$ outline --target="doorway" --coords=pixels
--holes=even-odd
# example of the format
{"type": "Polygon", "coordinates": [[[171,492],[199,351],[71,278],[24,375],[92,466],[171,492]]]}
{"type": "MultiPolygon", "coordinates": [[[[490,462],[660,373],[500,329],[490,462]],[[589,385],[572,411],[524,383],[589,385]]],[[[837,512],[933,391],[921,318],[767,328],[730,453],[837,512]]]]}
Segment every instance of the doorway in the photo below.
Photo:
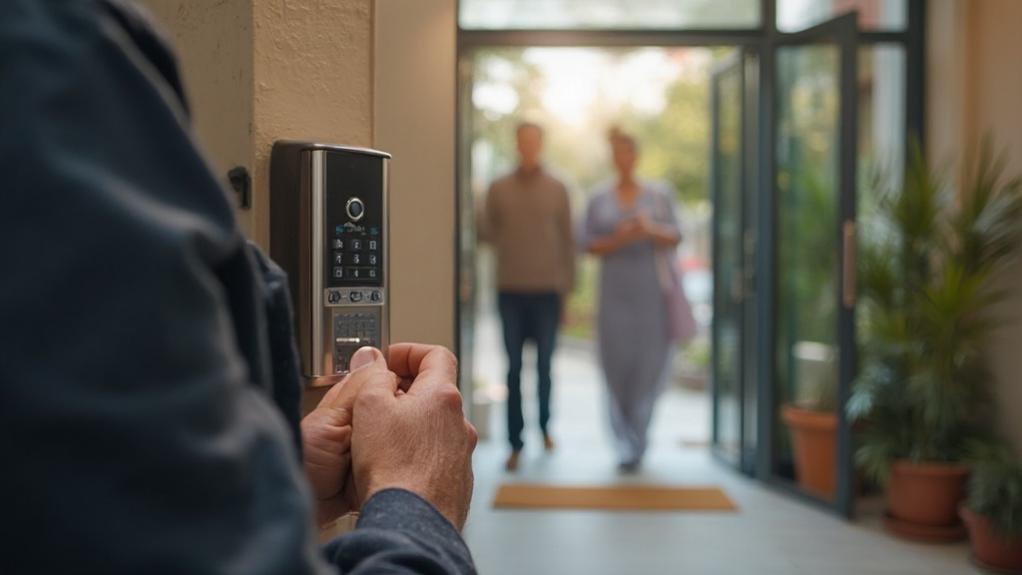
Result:
{"type": "MultiPolygon", "coordinates": [[[[638,174],[644,180],[666,182],[672,188],[684,239],[673,262],[682,272],[683,284],[697,323],[696,337],[674,353],[673,374],[657,418],[674,421],[672,432],[655,425],[654,436],[679,448],[706,448],[710,440],[710,409],[709,388],[712,312],[712,268],[711,77],[719,62],[732,58],[736,50],[728,47],[653,47],[516,47],[475,50],[463,59],[462,157],[463,189],[470,190],[462,212],[465,224],[482,207],[490,183],[515,169],[514,135],[517,124],[526,120],[543,126],[545,133],[544,168],[568,186],[576,227],[580,227],[593,188],[613,178],[607,135],[612,127],[633,134],[641,148],[638,174]]],[[[566,441],[563,449],[575,449],[591,442],[608,442],[602,378],[595,349],[598,263],[593,257],[579,256],[575,290],[567,300],[554,369],[555,436],[566,441]]],[[[471,385],[479,425],[492,430],[495,442],[503,440],[504,356],[497,314],[494,253],[487,245],[466,243],[462,261],[469,279],[463,283],[471,308],[462,316],[462,336],[473,344],[462,356],[463,372],[471,374],[462,385],[471,385]]],[[[527,422],[535,421],[533,360],[527,348],[523,385],[527,422]]]]}
{"type": "Polygon", "coordinates": [[[855,371],[856,211],[873,201],[867,184],[879,173],[898,178],[910,135],[919,135],[922,118],[922,1],[741,0],[747,4],[726,13],[702,12],[704,4],[677,2],[663,20],[633,21],[645,3],[606,1],[606,14],[617,11],[621,26],[589,22],[565,2],[550,23],[517,24],[516,13],[502,12],[505,23],[472,21],[464,16],[496,13],[465,9],[488,0],[464,1],[462,7],[460,125],[462,150],[459,156],[461,233],[460,249],[462,358],[470,357],[477,291],[478,265],[471,236],[473,155],[469,151],[474,69],[469,57],[483,49],[505,49],[586,47],[619,50],[659,45],[661,49],[708,50],[716,54],[705,74],[706,157],[704,189],[711,207],[706,213],[709,236],[707,363],[711,406],[706,432],[717,459],[745,474],[849,517],[854,509],[851,434],[842,409],[855,371]],[[807,463],[800,458],[792,415],[796,408],[826,416],[833,428],[830,450],[813,462],[825,472],[824,487],[805,482],[807,463]],[[711,18],[709,27],[685,28],[692,11],[711,18]],[[734,13],[750,21],[733,22],[734,13]]]}

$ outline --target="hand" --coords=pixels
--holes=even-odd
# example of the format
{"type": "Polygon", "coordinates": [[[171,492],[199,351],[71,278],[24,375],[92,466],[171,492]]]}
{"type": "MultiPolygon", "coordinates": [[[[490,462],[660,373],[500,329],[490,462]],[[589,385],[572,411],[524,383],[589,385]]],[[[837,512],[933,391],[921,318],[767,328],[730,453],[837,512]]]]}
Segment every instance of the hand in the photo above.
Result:
{"type": "Polygon", "coordinates": [[[317,514],[320,525],[324,525],[351,511],[358,509],[359,505],[350,473],[352,425],[352,409],[359,391],[368,381],[382,380],[395,383],[399,378],[387,369],[381,351],[367,347],[358,350],[351,359],[352,372],[327,392],[317,407],[301,421],[304,467],[317,503],[317,514]]]}
{"type": "Polygon", "coordinates": [[[463,417],[461,396],[456,386],[457,359],[444,347],[413,344],[397,344],[389,349],[390,368],[403,382],[394,378],[378,377],[367,380],[360,390],[354,406],[353,434],[351,439],[354,483],[360,502],[364,504],[375,493],[388,488],[402,488],[417,494],[432,504],[459,530],[463,527],[471,500],[473,480],[471,456],[477,442],[476,430],[463,417]]]}
{"type": "Polygon", "coordinates": [[[657,224],[645,214],[641,214],[634,220],[636,221],[637,233],[641,238],[647,238],[655,236],[658,229],[657,224]]]}
{"type": "Polygon", "coordinates": [[[638,218],[631,218],[620,221],[617,226],[614,234],[619,244],[626,245],[639,239],[642,232],[638,218]]]}

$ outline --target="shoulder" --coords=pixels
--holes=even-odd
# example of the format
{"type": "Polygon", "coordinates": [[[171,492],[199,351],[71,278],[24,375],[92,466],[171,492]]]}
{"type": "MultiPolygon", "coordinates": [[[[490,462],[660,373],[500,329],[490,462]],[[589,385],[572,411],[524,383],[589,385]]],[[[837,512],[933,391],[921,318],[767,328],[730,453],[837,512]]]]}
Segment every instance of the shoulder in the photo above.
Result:
{"type": "Polygon", "coordinates": [[[606,214],[608,210],[612,208],[613,204],[612,202],[613,186],[612,182],[605,182],[595,186],[590,189],[586,203],[587,211],[593,214],[601,213],[606,214]]]}
{"type": "Polygon", "coordinates": [[[674,188],[669,182],[662,180],[656,180],[654,181],[647,181],[642,183],[642,187],[647,193],[649,198],[653,201],[659,204],[663,204],[674,205],[675,193],[674,188]]]}
{"type": "Polygon", "coordinates": [[[514,174],[506,174],[506,175],[499,177],[491,182],[488,193],[491,198],[495,198],[505,193],[505,191],[514,186],[514,174]]]}

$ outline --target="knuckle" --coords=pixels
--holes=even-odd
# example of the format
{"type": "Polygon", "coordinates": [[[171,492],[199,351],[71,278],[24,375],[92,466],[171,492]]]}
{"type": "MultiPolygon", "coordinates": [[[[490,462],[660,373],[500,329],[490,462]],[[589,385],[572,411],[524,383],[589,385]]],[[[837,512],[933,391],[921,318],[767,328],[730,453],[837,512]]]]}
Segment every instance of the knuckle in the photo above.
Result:
{"type": "Polygon", "coordinates": [[[436,349],[437,352],[452,371],[453,373],[457,373],[459,363],[456,355],[449,349],[443,346],[437,346],[436,349]]]}
{"type": "Polygon", "coordinates": [[[372,409],[378,404],[381,398],[379,393],[374,389],[367,388],[362,390],[355,399],[355,413],[362,409],[372,409]]]}
{"type": "Polygon", "coordinates": [[[462,407],[462,397],[457,388],[452,385],[447,385],[437,390],[437,398],[440,403],[448,408],[460,410],[462,407]]]}
{"type": "Polygon", "coordinates": [[[469,452],[473,451],[477,445],[479,439],[478,432],[474,425],[467,421],[465,422],[466,428],[466,432],[469,442],[469,452]]]}

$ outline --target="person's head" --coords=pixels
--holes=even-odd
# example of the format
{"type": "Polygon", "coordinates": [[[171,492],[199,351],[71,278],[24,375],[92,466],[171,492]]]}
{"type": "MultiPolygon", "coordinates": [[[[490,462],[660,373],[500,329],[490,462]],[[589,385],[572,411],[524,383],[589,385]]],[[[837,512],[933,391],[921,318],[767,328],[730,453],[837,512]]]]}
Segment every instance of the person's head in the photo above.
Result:
{"type": "Polygon", "coordinates": [[[532,122],[522,122],[517,126],[516,133],[517,149],[519,156],[519,162],[521,167],[529,169],[535,168],[539,163],[543,145],[543,130],[541,126],[532,122]]]}
{"type": "Polygon", "coordinates": [[[617,128],[613,128],[610,132],[609,139],[615,168],[621,178],[631,178],[634,174],[635,169],[638,159],[638,144],[635,138],[631,135],[617,128]]]}

